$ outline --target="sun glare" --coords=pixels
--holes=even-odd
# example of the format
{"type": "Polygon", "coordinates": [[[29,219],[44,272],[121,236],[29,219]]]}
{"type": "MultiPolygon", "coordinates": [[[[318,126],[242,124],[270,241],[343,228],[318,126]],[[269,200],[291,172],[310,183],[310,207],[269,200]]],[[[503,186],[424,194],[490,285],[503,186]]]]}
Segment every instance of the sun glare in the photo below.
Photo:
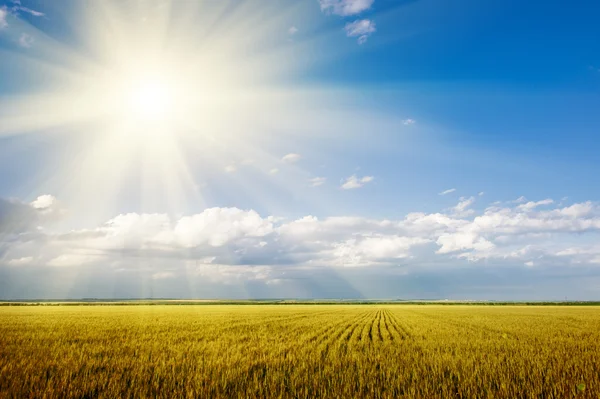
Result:
{"type": "Polygon", "coordinates": [[[127,95],[128,99],[128,108],[127,112],[136,119],[142,121],[147,121],[154,122],[164,120],[172,113],[174,104],[173,91],[171,87],[165,82],[159,79],[149,79],[141,82],[133,86],[127,95]]]}

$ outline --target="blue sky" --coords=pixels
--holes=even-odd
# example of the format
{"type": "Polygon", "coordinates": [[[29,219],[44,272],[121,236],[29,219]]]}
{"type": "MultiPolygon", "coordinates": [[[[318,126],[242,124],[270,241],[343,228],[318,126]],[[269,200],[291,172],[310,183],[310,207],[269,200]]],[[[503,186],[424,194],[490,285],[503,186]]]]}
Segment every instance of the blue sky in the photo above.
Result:
{"type": "Polygon", "coordinates": [[[591,1],[543,3],[417,0],[305,0],[202,2],[194,5],[168,1],[88,2],[0,1],[0,298],[125,297],[383,297],[479,299],[597,299],[600,292],[600,194],[597,132],[600,126],[600,28],[595,21],[600,5],[591,1]]]}

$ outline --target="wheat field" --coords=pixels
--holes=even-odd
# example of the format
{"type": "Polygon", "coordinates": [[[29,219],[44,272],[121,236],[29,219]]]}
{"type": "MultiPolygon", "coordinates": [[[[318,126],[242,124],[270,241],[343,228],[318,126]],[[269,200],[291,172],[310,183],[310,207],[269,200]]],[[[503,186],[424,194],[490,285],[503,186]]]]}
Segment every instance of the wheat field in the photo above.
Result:
{"type": "Polygon", "coordinates": [[[350,305],[216,305],[156,306],[36,306],[0,307],[0,398],[44,398],[200,398],[209,397],[232,398],[311,398],[315,397],[364,398],[600,398],[600,307],[350,305]]]}

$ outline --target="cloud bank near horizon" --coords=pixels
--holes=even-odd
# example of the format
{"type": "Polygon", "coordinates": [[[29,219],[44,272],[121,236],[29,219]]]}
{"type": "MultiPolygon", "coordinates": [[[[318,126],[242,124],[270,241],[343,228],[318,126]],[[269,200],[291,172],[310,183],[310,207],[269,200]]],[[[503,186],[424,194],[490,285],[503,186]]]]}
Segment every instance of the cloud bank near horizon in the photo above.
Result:
{"type": "MultiPolygon", "coordinates": [[[[475,197],[461,198],[456,206],[435,213],[413,212],[398,220],[345,216],[319,218],[311,215],[292,220],[236,208],[210,208],[193,215],[175,217],[165,214],[119,214],[102,225],[78,230],[60,231],[57,224],[65,213],[57,199],[50,195],[43,195],[30,203],[0,199],[0,273],[7,277],[39,288],[41,275],[79,276],[91,273],[101,279],[128,277],[150,282],[149,286],[169,286],[191,279],[198,279],[214,288],[247,285],[260,286],[260,296],[286,296],[284,286],[321,274],[340,275],[347,274],[384,277],[389,273],[408,279],[433,272],[438,276],[451,272],[455,275],[469,269],[475,276],[483,270],[501,274],[505,271],[553,276],[568,272],[570,277],[596,270],[600,265],[600,247],[597,243],[600,230],[600,204],[592,201],[564,204],[552,200],[496,202],[477,210],[475,197]]],[[[321,291],[325,297],[337,291],[334,283],[323,283],[321,291]]],[[[246,291],[235,291],[234,296],[254,296],[246,291]]],[[[2,291],[15,296],[6,286],[2,291]]]]}

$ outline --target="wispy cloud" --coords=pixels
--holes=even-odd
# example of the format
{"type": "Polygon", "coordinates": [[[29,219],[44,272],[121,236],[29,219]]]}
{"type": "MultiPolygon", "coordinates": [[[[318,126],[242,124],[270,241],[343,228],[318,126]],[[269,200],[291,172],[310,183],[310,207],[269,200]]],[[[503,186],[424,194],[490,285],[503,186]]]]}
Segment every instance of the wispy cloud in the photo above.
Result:
{"type": "Polygon", "coordinates": [[[326,178],[324,177],[314,177],[316,178],[309,179],[309,184],[310,182],[311,186],[315,187],[323,185],[326,181],[326,178]]]}
{"type": "Polygon", "coordinates": [[[284,162],[289,163],[294,163],[300,160],[302,156],[296,153],[291,153],[286,155],[282,158],[283,163],[284,162]]]}
{"type": "Polygon", "coordinates": [[[465,197],[461,197],[457,205],[451,209],[453,216],[458,217],[463,217],[468,216],[474,213],[473,209],[469,209],[475,202],[475,197],[471,197],[467,198],[465,197]]]}
{"type": "Polygon", "coordinates": [[[546,200],[536,201],[538,202],[530,201],[522,204],[518,206],[518,209],[525,211],[529,211],[533,210],[538,207],[541,206],[553,204],[555,202],[551,199],[544,199],[546,200]]]}
{"type": "Polygon", "coordinates": [[[414,119],[408,118],[409,119],[405,119],[402,121],[403,125],[408,126],[416,124],[416,121],[414,119]]]}
{"type": "Polygon", "coordinates": [[[274,175],[279,173],[279,169],[277,168],[272,168],[269,172],[269,174],[274,175]]]}
{"type": "Polygon", "coordinates": [[[21,47],[28,48],[32,47],[33,43],[34,43],[34,39],[32,36],[25,33],[22,33],[19,39],[19,44],[21,47]]]}
{"type": "Polygon", "coordinates": [[[25,7],[19,6],[18,9],[18,11],[28,13],[34,16],[39,17],[45,16],[45,14],[41,12],[25,7]]]}
{"type": "Polygon", "coordinates": [[[456,191],[456,189],[454,188],[450,188],[452,189],[448,189],[443,191],[438,194],[438,195],[443,196],[449,194],[450,194],[456,191]]]}
{"type": "Polygon", "coordinates": [[[375,0],[319,0],[322,12],[334,14],[342,16],[349,16],[358,14],[364,11],[369,9],[373,4],[375,0]]]}
{"type": "Polygon", "coordinates": [[[345,181],[341,186],[342,189],[346,190],[353,189],[357,189],[362,187],[366,184],[371,182],[374,180],[374,176],[357,177],[356,175],[351,175],[353,176],[348,177],[345,181]]]}
{"type": "Polygon", "coordinates": [[[290,35],[294,35],[298,32],[298,28],[294,26],[291,26],[288,30],[288,34],[290,35]]]}
{"type": "Polygon", "coordinates": [[[39,17],[45,16],[46,15],[42,12],[28,8],[23,6],[21,0],[12,0],[12,4],[11,10],[14,14],[18,14],[20,12],[24,12],[30,14],[34,16],[39,17]]]}
{"type": "Polygon", "coordinates": [[[0,29],[6,28],[8,25],[7,20],[6,22],[7,13],[8,15],[6,8],[4,7],[0,7],[0,29]]]}
{"type": "Polygon", "coordinates": [[[346,35],[349,37],[358,37],[357,41],[359,44],[363,44],[367,41],[368,37],[376,31],[376,25],[372,20],[366,19],[358,20],[353,22],[347,23],[345,27],[346,35]]]}
{"type": "Polygon", "coordinates": [[[223,169],[228,173],[235,173],[237,171],[237,167],[234,165],[228,165],[223,169]]]}

